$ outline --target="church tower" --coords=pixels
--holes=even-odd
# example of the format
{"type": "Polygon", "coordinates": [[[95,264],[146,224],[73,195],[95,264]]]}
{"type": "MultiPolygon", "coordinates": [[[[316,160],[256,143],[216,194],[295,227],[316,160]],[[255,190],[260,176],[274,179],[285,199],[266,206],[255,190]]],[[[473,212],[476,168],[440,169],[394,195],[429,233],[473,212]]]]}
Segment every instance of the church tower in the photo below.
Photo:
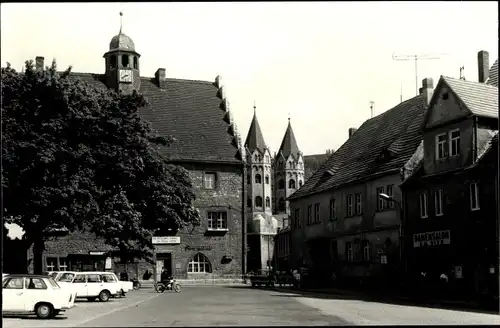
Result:
{"type": "Polygon", "coordinates": [[[111,39],[109,46],[109,51],[104,54],[105,62],[105,82],[108,87],[125,93],[130,93],[134,90],[139,90],[140,86],[140,79],[139,62],[140,54],[135,51],[135,46],[133,40],[122,32],[122,19],[123,13],[120,12],[120,30],[118,34],[111,39]]]}
{"type": "Polygon", "coordinates": [[[264,270],[271,265],[272,255],[274,248],[274,236],[277,231],[277,221],[272,216],[272,211],[273,207],[272,200],[272,159],[270,151],[265,142],[257,118],[255,104],[254,107],[254,114],[245,143],[247,170],[247,181],[246,190],[247,194],[246,207],[246,212],[248,226],[247,229],[248,234],[247,237],[249,252],[247,257],[248,261],[248,271],[264,270]]]}
{"type": "Polygon", "coordinates": [[[291,216],[289,207],[289,203],[286,199],[304,184],[304,161],[302,152],[299,149],[289,118],[288,126],[278,152],[277,153],[274,160],[274,174],[275,188],[274,192],[276,201],[274,214],[285,214],[286,218],[291,216]]]}

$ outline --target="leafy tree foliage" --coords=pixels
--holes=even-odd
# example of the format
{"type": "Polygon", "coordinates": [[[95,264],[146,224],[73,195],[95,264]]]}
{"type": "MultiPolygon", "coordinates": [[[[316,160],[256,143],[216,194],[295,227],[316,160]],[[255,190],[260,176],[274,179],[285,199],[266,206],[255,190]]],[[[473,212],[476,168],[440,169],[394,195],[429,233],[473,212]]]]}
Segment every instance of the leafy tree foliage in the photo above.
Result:
{"type": "MultiPolygon", "coordinates": [[[[25,247],[43,247],[43,242],[58,229],[91,231],[119,250],[122,257],[133,252],[137,255],[148,256],[152,248],[151,236],[158,229],[177,229],[187,225],[199,223],[199,212],[191,205],[195,197],[187,171],[181,167],[168,164],[167,159],[160,154],[168,153],[168,146],[174,139],[158,135],[147,122],[139,116],[138,109],[146,105],[145,97],[136,93],[124,94],[93,87],[71,76],[71,67],[63,73],[57,72],[55,61],[43,71],[37,71],[32,61],[27,61],[24,73],[18,73],[8,65],[2,70],[2,177],[4,221],[16,223],[25,230],[25,247]]],[[[41,267],[35,256],[35,270],[40,271],[41,267]]]]}

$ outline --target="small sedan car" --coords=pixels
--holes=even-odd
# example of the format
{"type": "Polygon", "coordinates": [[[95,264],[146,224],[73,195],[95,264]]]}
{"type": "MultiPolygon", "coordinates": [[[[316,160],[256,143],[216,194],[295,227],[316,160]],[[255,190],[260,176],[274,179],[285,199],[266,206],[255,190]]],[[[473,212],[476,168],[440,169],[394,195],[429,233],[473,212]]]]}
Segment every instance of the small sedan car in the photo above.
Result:
{"type": "Polygon", "coordinates": [[[74,306],[76,295],[68,290],[62,288],[50,277],[43,275],[17,274],[12,274],[3,278],[2,283],[3,302],[2,309],[4,313],[35,313],[38,318],[45,319],[53,318],[63,311],[70,309],[74,306]]]}

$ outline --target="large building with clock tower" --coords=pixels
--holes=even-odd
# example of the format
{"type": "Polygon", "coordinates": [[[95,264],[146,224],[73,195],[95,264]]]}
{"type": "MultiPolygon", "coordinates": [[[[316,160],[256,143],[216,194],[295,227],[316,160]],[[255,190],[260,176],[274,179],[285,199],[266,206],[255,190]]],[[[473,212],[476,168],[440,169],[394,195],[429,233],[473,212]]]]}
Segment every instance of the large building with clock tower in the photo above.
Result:
{"type": "MultiPolygon", "coordinates": [[[[246,255],[243,249],[246,224],[244,203],[245,195],[244,175],[245,167],[243,163],[244,150],[227,101],[220,75],[212,81],[178,79],[167,77],[166,68],[158,68],[152,77],[141,76],[140,65],[140,55],[130,37],[124,34],[120,27],[120,32],[110,40],[108,51],[104,53],[104,74],[84,73],[71,73],[69,78],[81,80],[94,87],[127,93],[136,91],[145,96],[148,104],[139,110],[139,114],[150,123],[158,133],[172,136],[177,140],[164,152],[172,164],[181,165],[189,171],[197,197],[195,205],[203,217],[202,226],[174,231],[164,231],[154,238],[155,256],[153,265],[140,259],[132,264],[122,265],[112,254],[112,249],[101,240],[82,232],[63,235],[46,242],[44,254],[46,271],[64,270],[112,270],[118,273],[127,270],[131,278],[135,275],[141,280],[146,270],[158,274],[164,267],[185,283],[203,281],[241,280],[241,276],[244,272],[246,255]]],[[[36,68],[44,70],[44,57],[36,57],[36,68]]],[[[8,272],[23,271],[12,266],[8,272]]],[[[31,266],[27,271],[34,271],[31,266]]]]}

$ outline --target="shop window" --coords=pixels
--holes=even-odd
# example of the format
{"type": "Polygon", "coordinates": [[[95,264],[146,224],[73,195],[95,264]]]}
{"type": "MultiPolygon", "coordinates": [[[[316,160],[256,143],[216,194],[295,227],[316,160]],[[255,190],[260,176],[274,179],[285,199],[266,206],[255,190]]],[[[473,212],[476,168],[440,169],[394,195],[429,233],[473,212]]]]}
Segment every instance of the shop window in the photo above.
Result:
{"type": "Polygon", "coordinates": [[[192,259],[189,263],[188,268],[188,273],[211,273],[212,271],[211,264],[208,258],[204,255],[200,253],[197,253],[192,259]]]}

